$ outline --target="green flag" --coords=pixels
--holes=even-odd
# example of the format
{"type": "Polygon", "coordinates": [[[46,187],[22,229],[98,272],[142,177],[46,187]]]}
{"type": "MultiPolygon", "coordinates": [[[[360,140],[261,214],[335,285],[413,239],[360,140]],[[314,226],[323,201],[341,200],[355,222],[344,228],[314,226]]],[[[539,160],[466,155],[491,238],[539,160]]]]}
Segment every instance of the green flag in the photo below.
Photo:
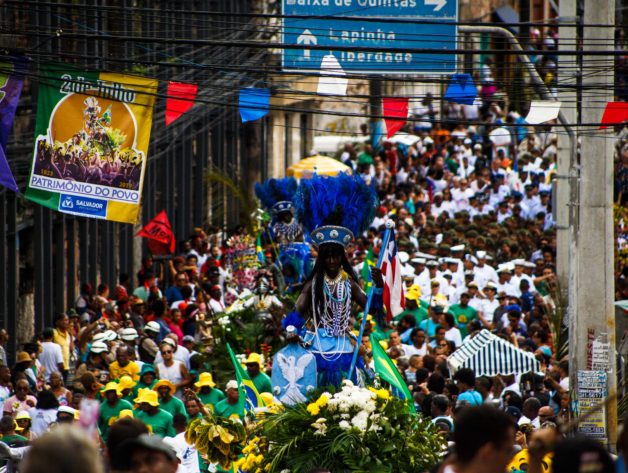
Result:
{"type": "Polygon", "coordinates": [[[253,408],[265,406],[265,404],[248,374],[244,369],[235,356],[229,344],[227,342],[227,347],[233,364],[235,369],[239,390],[239,403],[241,403],[242,409],[243,413],[244,409],[249,410],[253,408]]]}
{"type": "Polygon", "coordinates": [[[396,367],[375,337],[371,334],[370,339],[372,347],[372,351],[374,362],[375,372],[379,377],[387,382],[400,393],[402,393],[408,404],[408,411],[416,413],[412,396],[405,382],[401,377],[396,367]]]}
{"type": "Polygon", "coordinates": [[[372,284],[370,273],[370,267],[376,266],[376,263],[373,251],[373,248],[371,244],[368,251],[362,268],[360,274],[360,276],[364,282],[364,289],[366,293],[368,290],[372,284]]]}

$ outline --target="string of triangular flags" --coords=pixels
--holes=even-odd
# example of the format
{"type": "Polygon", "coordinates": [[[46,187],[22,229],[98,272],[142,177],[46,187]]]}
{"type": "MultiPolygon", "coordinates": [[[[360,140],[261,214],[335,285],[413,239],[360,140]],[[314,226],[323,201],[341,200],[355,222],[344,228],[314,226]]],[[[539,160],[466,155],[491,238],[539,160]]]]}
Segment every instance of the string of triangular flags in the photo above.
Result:
{"type": "MultiPolygon", "coordinates": [[[[2,61],[9,72],[0,73],[0,184],[14,191],[19,192],[5,155],[5,151],[29,61],[27,57],[4,57],[2,61]]],[[[193,107],[197,97],[198,85],[172,81],[168,82],[165,121],[167,127],[193,107]]],[[[321,63],[317,95],[346,96],[348,80],[345,72],[334,55],[330,54],[324,57],[321,63]]],[[[238,105],[242,123],[258,120],[269,112],[271,90],[267,88],[244,87],[239,90],[238,105]]],[[[386,130],[382,130],[389,138],[402,128],[408,118],[409,110],[409,99],[402,97],[383,97],[382,102],[382,113],[386,130]]],[[[444,98],[451,102],[470,105],[476,103],[478,91],[470,74],[452,74],[444,98]]],[[[544,100],[531,102],[525,123],[533,125],[549,122],[558,118],[561,102],[544,100]]],[[[618,102],[609,102],[601,120],[600,129],[628,120],[628,103],[618,102]]],[[[122,91],[126,88],[149,92],[156,88],[156,80],[113,74],[107,74],[122,79],[118,85],[122,91]]],[[[119,113],[114,104],[103,100],[102,106],[108,106],[103,114],[100,105],[95,103],[92,122],[97,125],[101,122],[106,126],[111,124],[111,113],[119,113]]],[[[58,203],[58,210],[65,211],[76,210],[77,202],[67,199],[58,203]]],[[[134,213],[123,207],[113,205],[116,213],[128,216],[123,221],[131,221],[134,213]]],[[[47,166],[51,169],[41,169],[41,175],[54,177],[61,172],[54,166],[47,166]]],[[[57,91],[68,94],[62,87],[68,87],[70,92],[81,92],[71,88],[77,85],[63,83],[57,91]]],[[[100,214],[93,213],[93,217],[108,218],[108,211],[100,214]]],[[[93,202],[82,202],[90,208],[98,208],[93,202]]],[[[144,100],[152,108],[154,97],[144,100]]],[[[56,65],[63,68],[70,69],[68,65],[56,65]]],[[[152,113],[143,117],[150,120],[152,113]]],[[[86,99],[86,110],[90,107],[86,99]]],[[[150,125],[146,136],[150,136],[150,125]]],[[[43,130],[37,129],[36,136],[43,130]]],[[[99,73],[93,73],[97,79],[99,73]]],[[[137,189],[141,191],[141,182],[137,189]]]]}

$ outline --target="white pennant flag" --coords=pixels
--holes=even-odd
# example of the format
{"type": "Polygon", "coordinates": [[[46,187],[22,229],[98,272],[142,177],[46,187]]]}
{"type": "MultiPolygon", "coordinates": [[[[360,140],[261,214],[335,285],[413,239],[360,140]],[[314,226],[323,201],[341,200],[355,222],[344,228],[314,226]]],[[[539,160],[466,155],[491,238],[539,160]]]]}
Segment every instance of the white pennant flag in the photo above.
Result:
{"type": "Polygon", "coordinates": [[[530,107],[528,115],[525,119],[528,124],[538,124],[550,121],[557,118],[560,110],[561,102],[551,101],[532,101],[530,107]]]}
{"type": "Polygon", "coordinates": [[[326,55],[323,59],[321,67],[317,93],[323,95],[346,95],[348,80],[344,71],[337,60],[334,55],[326,55]]]}

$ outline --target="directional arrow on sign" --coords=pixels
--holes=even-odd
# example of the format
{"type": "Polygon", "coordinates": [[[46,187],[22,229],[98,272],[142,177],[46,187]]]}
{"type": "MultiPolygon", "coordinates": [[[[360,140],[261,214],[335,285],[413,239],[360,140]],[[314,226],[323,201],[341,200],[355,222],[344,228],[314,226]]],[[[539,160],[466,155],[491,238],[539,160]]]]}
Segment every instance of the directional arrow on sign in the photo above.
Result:
{"type": "MultiPolygon", "coordinates": [[[[317,40],[315,36],[307,28],[302,34],[298,36],[297,40],[297,44],[312,45],[317,45],[317,40]]],[[[310,50],[304,50],[304,59],[310,59],[310,50]]],[[[445,0],[437,0],[440,1],[447,1],[445,0]]],[[[425,1],[431,1],[427,0],[425,1]]]]}
{"type": "Polygon", "coordinates": [[[435,6],[434,10],[432,11],[438,11],[442,9],[447,3],[447,0],[425,0],[425,5],[428,6],[435,6]]]}

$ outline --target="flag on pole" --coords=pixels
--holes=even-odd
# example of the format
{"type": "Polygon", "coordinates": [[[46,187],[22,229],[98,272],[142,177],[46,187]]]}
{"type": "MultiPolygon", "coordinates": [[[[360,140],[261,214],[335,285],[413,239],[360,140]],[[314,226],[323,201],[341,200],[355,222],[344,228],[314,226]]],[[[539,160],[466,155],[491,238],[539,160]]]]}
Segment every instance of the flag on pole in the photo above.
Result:
{"type": "Polygon", "coordinates": [[[405,299],[404,295],[401,265],[398,258],[397,246],[394,231],[391,230],[389,240],[386,247],[382,248],[383,253],[382,258],[381,270],[384,283],[383,301],[387,311],[387,321],[400,314],[405,308],[405,299]]]}
{"type": "Polygon", "coordinates": [[[408,401],[408,411],[416,413],[412,396],[405,382],[401,377],[399,372],[378,341],[371,334],[370,338],[375,371],[378,376],[389,383],[397,392],[400,396],[408,401]]]}
{"type": "Polygon", "coordinates": [[[149,246],[154,254],[163,254],[174,253],[175,247],[175,238],[166,214],[165,210],[162,210],[159,214],[148,223],[145,227],[140,230],[137,235],[149,239],[149,246]],[[156,243],[151,246],[150,240],[156,243]]]}
{"type": "Polygon", "coordinates": [[[236,379],[238,383],[240,397],[239,402],[243,403],[243,410],[245,406],[247,411],[253,408],[262,407],[266,405],[254,385],[248,374],[244,369],[235,356],[229,344],[227,342],[227,346],[236,374],[236,379]],[[245,404],[245,400],[249,402],[245,404]]]}
{"type": "Polygon", "coordinates": [[[259,231],[257,234],[256,249],[257,256],[258,260],[261,264],[265,262],[265,258],[263,250],[261,243],[261,239],[259,231]]]}
{"type": "Polygon", "coordinates": [[[364,289],[367,293],[370,286],[371,286],[372,282],[370,274],[370,268],[376,266],[376,263],[373,251],[373,246],[371,245],[367,253],[360,275],[364,283],[364,289]]]}

